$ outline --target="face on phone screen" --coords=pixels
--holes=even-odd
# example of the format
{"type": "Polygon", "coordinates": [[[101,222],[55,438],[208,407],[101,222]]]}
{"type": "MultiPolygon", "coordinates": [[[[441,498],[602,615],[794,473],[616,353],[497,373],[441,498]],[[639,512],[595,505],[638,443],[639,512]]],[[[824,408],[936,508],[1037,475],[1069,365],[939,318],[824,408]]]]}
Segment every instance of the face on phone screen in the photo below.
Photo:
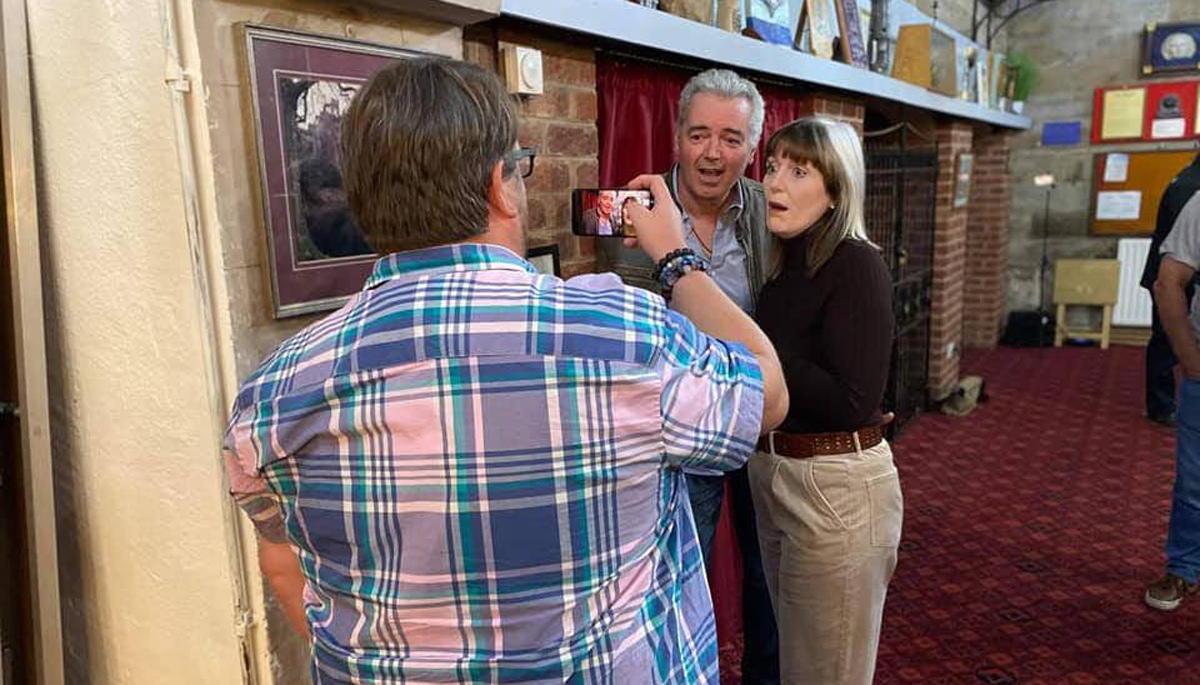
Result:
{"type": "Polygon", "coordinates": [[[654,207],[651,192],[644,190],[610,189],[575,189],[572,195],[572,230],[575,235],[610,237],[636,237],[636,232],[629,209],[636,202],[648,208],[654,207]]]}

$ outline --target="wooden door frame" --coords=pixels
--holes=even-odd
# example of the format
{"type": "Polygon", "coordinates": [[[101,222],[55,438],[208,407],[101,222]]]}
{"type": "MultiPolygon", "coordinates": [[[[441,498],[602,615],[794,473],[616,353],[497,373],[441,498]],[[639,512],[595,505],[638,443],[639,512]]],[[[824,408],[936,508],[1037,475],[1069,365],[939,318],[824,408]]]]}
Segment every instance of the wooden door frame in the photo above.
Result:
{"type": "Polygon", "coordinates": [[[18,392],[25,526],[30,574],[29,579],[33,653],[31,663],[38,685],[62,685],[64,674],[54,499],[38,223],[26,0],[0,0],[0,151],[3,167],[5,232],[11,263],[10,273],[14,323],[18,392]]]}

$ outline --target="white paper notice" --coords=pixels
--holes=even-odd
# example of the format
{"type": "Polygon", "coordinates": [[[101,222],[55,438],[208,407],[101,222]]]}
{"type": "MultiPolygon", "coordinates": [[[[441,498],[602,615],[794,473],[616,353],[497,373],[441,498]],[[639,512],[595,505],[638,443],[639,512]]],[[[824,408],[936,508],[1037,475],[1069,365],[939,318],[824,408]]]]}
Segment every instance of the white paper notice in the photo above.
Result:
{"type": "Polygon", "coordinates": [[[1151,137],[1155,139],[1174,138],[1180,138],[1186,136],[1186,123],[1184,118],[1176,118],[1172,119],[1155,119],[1152,124],[1151,137]]]}
{"type": "Polygon", "coordinates": [[[1102,191],[1097,194],[1096,220],[1136,220],[1140,217],[1141,191],[1102,191]]]}
{"type": "Polygon", "coordinates": [[[1107,183],[1125,182],[1128,177],[1129,155],[1125,153],[1109,153],[1106,158],[1104,176],[1103,180],[1107,183]]]}

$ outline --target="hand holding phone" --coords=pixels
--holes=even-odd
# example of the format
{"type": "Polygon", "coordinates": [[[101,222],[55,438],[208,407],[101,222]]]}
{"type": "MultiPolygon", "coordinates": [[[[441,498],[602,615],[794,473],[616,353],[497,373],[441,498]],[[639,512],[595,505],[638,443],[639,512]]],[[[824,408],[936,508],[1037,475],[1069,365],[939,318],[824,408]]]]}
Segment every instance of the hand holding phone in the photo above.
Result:
{"type": "MultiPolygon", "coordinates": [[[[631,207],[629,213],[633,223],[637,227],[636,244],[656,262],[672,251],[686,246],[683,229],[682,217],[678,208],[673,201],[662,177],[658,175],[640,175],[628,184],[629,188],[650,192],[654,199],[654,210],[640,206],[631,207]]],[[[632,247],[631,242],[627,240],[626,244],[632,247]]]]}
{"type": "Polygon", "coordinates": [[[654,199],[651,193],[645,190],[615,189],[575,189],[572,194],[572,231],[575,235],[588,236],[628,238],[637,237],[636,228],[629,211],[633,206],[654,207],[654,199]]]}

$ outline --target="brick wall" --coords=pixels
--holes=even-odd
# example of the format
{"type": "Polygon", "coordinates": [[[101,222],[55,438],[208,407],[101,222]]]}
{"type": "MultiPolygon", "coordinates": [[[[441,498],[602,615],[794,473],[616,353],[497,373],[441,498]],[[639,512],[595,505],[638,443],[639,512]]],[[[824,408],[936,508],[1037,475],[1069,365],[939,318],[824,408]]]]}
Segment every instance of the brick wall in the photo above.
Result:
{"type": "Polygon", "coordinates": [[[939,167],[935,216],[935,233],[931,319],[929,377],[930,396],[935,400],[943,399],[953,388],[959,377],[959,362],[963,328],[963,305],[967,244],[968,207],[953,208],[955,166],[959,154],[971,151],[973,134],[971,125],[960,121],[943,121],[937,128],[939,167]]]}
{"type": "Polygon", "coordinates": [[[493,24],[467,27],[464,33],[464,59],[498,71],[497,44],[506,42],[540,49],[543,58],[544,94],[535,96],[521,96],[522,127],[519,135],[520,145],[538,148],[534,172],[526,182],[529,207],[527,238],[529,247],[558,244],[564,278],[594,270],[594,239],[573,236],[570,227],[570,189],[578,187],[595,187],[598,183],[598,141],[596,125],[597,109],[594,50],[556,40],[533,28],[493,24]]]}
{"type": "Polygon", "coordinates": [[[974,166],[967,233],[966,280],[964,289],[963,342],[967,347],[993,348],[997,345],[1004,322],[1005,296],[1008,285],[1009,178],[1009,136],[1002,131],[980,128],[975,131],[973,139],[974,166]]]}
{"type": "MultiPolygon", "coordinates": [[[[1000,330],[1007,279],[1008,207],[1008,139],[1005,133],[981,129],[976,142],[973,125],[960,121],[946,121],[938,125],[939,171],[935,227],[934,285],[931,324],[929,390],[934,400],[943,398],[958,381],[961,345],[994,347],[1000,330]],[[975,150],[974,175],[969,205],[962,208],[952,207],[956,155],[975,150]]],[[[595,58],[592,49],[565,43],[534,27],[514,23],[495,22],[466,29],[464,36],[464,58],[497,70],[497,43],[510,42],[542,50],[546,93],[522,99],[521,143],[540,149],[534,174],[529,180],[529,246],[557,243],[565,276],[594,270],[594,239],[579,239],[570,233],[570,188],[595,187],[598,182],[598,142],[596,126],[595,58]]],[[[861,100],[819,92],[811,94],[812,113],[846,120],[862,132],[865,107],[861,100]]]]}
{"type": "MultiPolygon", "coordinates": [[[[854,126],[861,136],[863,132],[863,124],[865,113],[865,106],[861,101],[820,93],[816,93],[811,96],[813,107],[811,114],[824,116],[845,121],[854,126]]],[[[764,132],[766,136],[771,132],[764,132]]]]}

